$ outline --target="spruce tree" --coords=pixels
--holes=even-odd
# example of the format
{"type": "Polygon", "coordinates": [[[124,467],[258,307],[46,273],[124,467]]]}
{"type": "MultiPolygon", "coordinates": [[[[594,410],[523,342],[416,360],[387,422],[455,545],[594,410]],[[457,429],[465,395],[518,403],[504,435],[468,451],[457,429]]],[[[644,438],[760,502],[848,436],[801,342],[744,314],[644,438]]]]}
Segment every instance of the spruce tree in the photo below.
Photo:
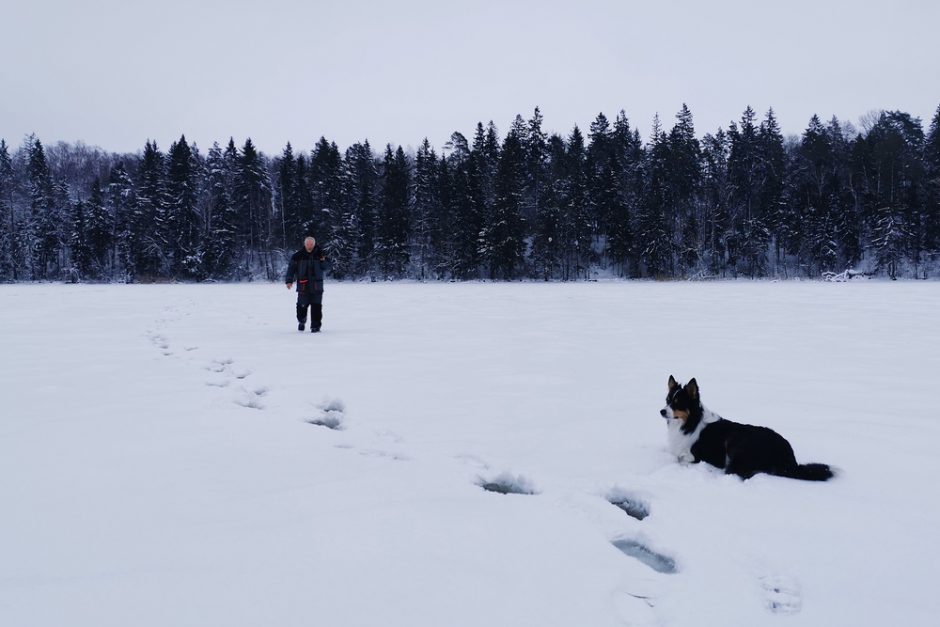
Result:
{"type": "Polygon", "coordinates": [[[668,200],[668,139],[656,115],[654,120],[650,147],[647,152],[647,160],[646,169],[648,173],[645,192],[638,220],[638,242],[639,258],[645,267],[647,275],[656,278],[668,276],[671,271],[672,262],[671,239],[668,229],[665,212],[668,200]]]}
{"type": "Polygon", "coordinates": [[[548,192],[548,170],[547,136],[542,129],[543,119],[540,109],[536,107],[531,118],[527,123],[523,131],[523,147],[526,163],[526,176],[522,212],[527,223],[532,224],[536,221],[548,192]]]}
{"type": "Polygon", "coordinates": [[[150,280],[156,277],[170,277],[171,250],[169,225],[167,218],[167,196],[165,158],[158,148],[156,142],[148,141],[139,165],[134,207],[129,222],[129,239],[135,279],[144,278],[150,280]]]}
{"type": "Polygon", "coordinates": [[[363,275],[374,275],[377,269],[375,255],[376,237],[377,195],[378,173],[374,155],[369,142],[356,143],[347,151],[346,162],[348,182],[346,196],[349,200],[356,241],[355,251],[358,262],[350,271],[363,275]]]}
{"type": "Polygon", "coordinates": [[[26,140],[29,146],[27,171],[28,179],[28,191],[30,202],[30,228],[29,249],[31,253],[30,265],[33,279],[46,279],[58,276],[61,269],[60,259],[64,248],[61,213],[56,203],[54,185],[43,147],[39,139],[32,136],[26,140]]]}
{"type": "Polygon", "coordinates": [[[728,162],[730,147],[728,136],[720,127],[714,135],[706,134],[703,140],[702,160],[703,164],[703,260],[708,271],[714,276],[723,276],[727,268],[730,230],[730,208],[731,188],[728,171],[728,162]]]}
{"type": "Polygon", "coordinates": [[[587,278],[589,265],[594,261],[592,244],[594,232],[588,178],[584,137],[576,125],[568,139],[564,161],[565,167],[565,176],[561,184],[561,218],[562,276],[564,280],[577,279],[583,275],[587,278]]]}
{"type": "Polygon", "coordinates": [[[495,196],[493,210],[484,227],[483,239],[485,243],[485,258],[489,267],[490,278],[500,278],[510,280],[517,277],[524,264],[525,246],[525,221],[522,214],[523,206],[523,197],[526,179],[526,160],[521,133],[525,133],[525,127],[517,116],[517,122],[506,136],[499,154],[499,161],[495,179],[495,196]]]}
{"type": "Polygon", "coordinates": [[[409,261],[409,239],[411,234],[410,213],[410,191],[411,177],[409,164],[401,146],[393,153],[390,143],[386,148],[383,164],[382,189],[376,224],[376,252],[381,272],[385,278],[401,278],[409,261]]]}
{"type": "Polygon", "coordinates": [[[915,266],[921,262],[924,249],[921,221],[923,197],[924,171],[923,151],[924,138],[919,119],[898,111],[882,112],[878,121],[868,134],[867,140],[870,146],[872,171],[869,178],[876,183],[869,200],[871,209],[866,213],[873,216],[872,241],[878,265],[892,278],[899,276],[905,261],[910,260],[915,266]]]}
{"type": "Polygon", "coordinates": [[[755,112],[749,105],[741,116],[740,127],[732,124],[729,130],[730,150],[728,162],[729,183],[731,187],[730,204],[731,228],[735,231],[733,235],[736,245],[734,262],[743,264],[742,268],[749,277],[762,276],[766,273],[766,257],[770,236],[760,202],[761,180],[761,158],[755,112]]]}
{"type": "MultiPolygon", "coordinates": [[[[482,151],[482,146],[478,147],[475,140],[473,150],[466,154],[456,151],[448,157],[453,166],[452,185],[453,225],[449,248],[451,252],[449,263],[451,275],[458,279],[479,278],[483,245],[482,238],[485,222],[485,161],[482,151]]],[[[478,138],[482,129],[481,124],[478,128],[478,138]]]]}
{"type": "MultiPolygon", "coordinates": [[[[615,192],[612,196],[610,209],[605,218],[601,230],[606,233],[606,252],[610,260],[619,270],[620,276],[636,276],[638,271],[635,246],[634,221],[639,212],[644,186],[644,173],[643,169],[644,151],[638,131],[632,129],[625,112],[621,110],[616,118],[610,140],[611,144],[611,172],[614,176],[615,192]]],[[[610,182],[606,182],[604,187],[609,187],[610,182]]]]}
{"type": "Polygon", "coordinates": [[[599,113],[591,124],[588,135],[589,143],[587,148],[585,168],[588,188],[588,213],[590,217],[592,235],[596,236],[606,229],[606,225],[610,220],[616,201],[616,183],[610,178],[614,175],[615,167],[611,162],[614,157],[613,131],[607,118],[603,113],[599,113]]]}
{"type": "Polygon", "coordinates": [[[290,250],[293,244],[303,235],[299,188],[299,173],[291,144],[288,142],[277,165],[277,195],[280,219],[279,230],[279,241],[281,249],[290,250]]]}
{"type": "Polygon", "coordinates": [[[931,122],[925,143],[924,156],[925,185],[924,216],[923,226],[924,230],[925,249],[931,251],[935,256],[940,253],[940,108],[939,106],[931,122]]]}
{"type": "Polygon", "coordinates": [[[83,279],[91,277],[94,271],[94,256],[89,240],[89,226],[85,209],[85,203],[79,199],[73,204],[69,224],[68,242],[71,255],[72,265],[69,273],[72,281],[83,279]]]}
{"type": "Polygon", "coordinates": [[[94,277],[102,279],[109,277],[111,266],[110,258],[114,243],[114,218],[105,205],[105,202],[99,179],[95,178],[91,186],[89,199],[85,204],[85,209],[87,224],[87,243],[90,252],[92,272],[94,277]]]}
{"type": "Polygon", "coordinates": [[[196,154],[187,142],[185,136],[181,136],[180,140],[171,145],[167,159],[167,208],[166,212],[171,274],[175,278],[204,278],[205,274],[202,257],[201,242],[202,226],[197,204],[198,199],[200,172],[196,154]]]}
{"type": "Polygon", "coordinates": [[[273,279],[277,273],[270,258],[269,251],[271,225],[270,220],[270,186],[266,167],[262,156],[256,149],[249,137],[242,148],[236,162],[234,189],[235,193],[234,202],[238,218],[237,232],[241,240],[239,248],[245,251],[242,266],[243,276],[251,280],[255,271],[262,270],[268,279],[273,279]]]}
{"type": "Polygon", "coordinates": [[[19,262],[16,249],[17,227],[14,209],[14,186],[15,182],[13,165],[6,142],[0,138],[0,281],[19,281],[19,262]]]}
{"type": "Polygon", "coordinates": [[[236,230],[238,219],[237,211],[233,201],[236,160],[225,156],[216,142],[207,155],[204,186],[207,191],[207,204],[205,215],[202,247],[203,252],[203,266],[207,277],[219,280],[229,279],[237,261],[237,247],[238,239],[236,230]]]}
{"type": "Polygon", "coordinates": [[[666,155],[667,186],[665,211],[668,221],[672,223],[673,239],[673,248],[676,252],[675,259],[682,271],[691,272],[697,264],[700,246],[698,197],[701,179],[701,149],[695,134],[692,114],[684,103],[676,117],[676,123],[668,135],[666,155]]]}
{"type": "Polygon", "coordinates": [[[559,134],[552,134],[546,141],[547,163],[547,170],[544,196],[541,201],[532,228],[532,249],[531,258],[533,275],[546,281],[557,278],[561,274],[563,237],[562,210],[564,194],[564,183],[567,173],[566,161],[567,149],[564,139],[559,134]]]}
{"type": "MultiPolygon", "coordinates": [[[[762,221],[761,228],[766,229],[766,235],[774,241],[774,264],[780,264],[782,260],[782,250],[784,221],[783,196],[786,173],[786,158],[783,137],[773,109],[771,107],[760,125],[757,138],[758,170],[757,212],[762,221]]],[[[758,273],[764,269],[759,267],[763,257],[759,255],[752,260],[758,273]]]]}
{"type": "Polygon", "coordinates": [[[433,276],[433,270],[437,265],[435,246],[435,234],[438,230],[436,222],[440,215],[440,206],[437,176],[438,172],[437,156],[426,137],[415,155],[414,174],[414,194],[411,251],[410,257],[416,277],[423,280],[433,276]]]}

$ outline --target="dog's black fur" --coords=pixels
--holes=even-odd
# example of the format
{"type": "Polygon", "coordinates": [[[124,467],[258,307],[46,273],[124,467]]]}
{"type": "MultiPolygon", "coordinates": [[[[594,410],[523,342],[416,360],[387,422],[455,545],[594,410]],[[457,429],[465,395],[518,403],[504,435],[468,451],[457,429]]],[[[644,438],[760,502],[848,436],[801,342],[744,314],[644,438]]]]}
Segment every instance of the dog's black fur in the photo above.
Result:
{"type": "Polygon", "coordinates": [[[660,412],[670,423],[670,430],[679,429],[670,435],[674,445],[689,445],[692,461],[696,463],[703,461],[745,479],[759,473],[812,481],[826,481],[834,476],[829,466],[824,464],[798,464],[791,446],[785,438],[769,428],[736,423],[725,419],[705,409],[701,402],[700,393],[696,380],[692,379],[683,387],[670,375],[666,407],[660,412]],[[681,421],[677,425],[671,421],[681,421]]]}

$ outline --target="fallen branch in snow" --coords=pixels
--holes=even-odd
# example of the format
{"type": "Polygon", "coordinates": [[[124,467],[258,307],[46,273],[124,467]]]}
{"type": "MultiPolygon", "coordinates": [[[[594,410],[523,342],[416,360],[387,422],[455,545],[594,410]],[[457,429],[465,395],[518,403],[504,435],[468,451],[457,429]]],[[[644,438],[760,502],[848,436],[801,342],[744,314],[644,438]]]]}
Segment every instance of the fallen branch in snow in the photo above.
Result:
{"type": "Polygon", "coordinates": [[[863,272],[851,269],[847,269],[841,273],[837,273],[829,271],[822,273],[822,280],[828,282],[846,282],[856,277],[864,277],[868,278],[872,276],[872,272],[863,272]]]}

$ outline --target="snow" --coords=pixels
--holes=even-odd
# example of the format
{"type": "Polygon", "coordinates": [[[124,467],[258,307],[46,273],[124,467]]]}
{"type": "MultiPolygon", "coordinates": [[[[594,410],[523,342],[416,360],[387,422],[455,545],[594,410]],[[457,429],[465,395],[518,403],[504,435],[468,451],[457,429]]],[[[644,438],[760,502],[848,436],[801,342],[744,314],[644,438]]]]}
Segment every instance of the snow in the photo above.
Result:
{"type": "Polygon", "coordinates": [[[278,284],[123,286],[37,284],[0,286],[0,623],[17,627],[395,625],[407,626],[632,625],[927,625],[936,619],[934,584],[940,559],[940,505],[936,492],[938,423],[932,403],[940,363],[936,283],[867,281],[844,283],[803,282],[524,284],[328,284],[322,334],[296,332],[293,295],[278,284]],[[791,441],[800,462],[828,462],[840,470],[836,480],[820,484],[763,476],[744,482],[702,465],[680,465],[668,454],[662,409],[669,374],[683,382],[696,376],[705,405],[730,419],[773,427],[791,441]],[[482,489],[498,483],[507,495],[482,489]]]}

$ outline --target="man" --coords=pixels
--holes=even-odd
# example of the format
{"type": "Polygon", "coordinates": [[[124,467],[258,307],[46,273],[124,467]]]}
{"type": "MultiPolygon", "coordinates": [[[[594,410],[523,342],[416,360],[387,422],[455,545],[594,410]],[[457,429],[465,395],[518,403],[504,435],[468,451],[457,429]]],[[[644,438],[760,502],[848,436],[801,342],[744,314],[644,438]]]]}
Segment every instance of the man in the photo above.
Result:
{"type": "Polygon", "coordinates": [[[291,257],[285,279],[287,290],[291,289],[296,279],[297,285],[297,307],[298,331],[304,331],[308,306],[311,310],[311,333],[320,332],[322,319],[322,305],[324,272],[331,268],[331,263],[327,260],[324,251],[317,245],[314,237],[309,236],[304,239],[304,248],[298,251],[291,257]]]}

